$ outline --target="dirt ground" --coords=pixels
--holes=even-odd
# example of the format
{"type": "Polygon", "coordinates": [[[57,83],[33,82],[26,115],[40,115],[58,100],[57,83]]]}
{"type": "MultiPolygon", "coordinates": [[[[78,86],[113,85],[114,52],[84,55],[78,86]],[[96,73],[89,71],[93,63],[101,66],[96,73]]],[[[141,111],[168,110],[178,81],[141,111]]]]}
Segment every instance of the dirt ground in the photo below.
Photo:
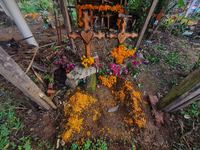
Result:
{"type": "MultiPolygon", "coordinates": [[[[54,89],[57,90],[63,89],[60,95],[54,99],[54,103],[58,106],[58,109],[53,111],[43,111],[33,102],[27,101],[27,97],[10,83],[0,76],[0,93],[7,91],[11,94],[6,94],[0,97],[0,102],[3,103],[10,98],[15,98],[18,102],[10,102],[9,105],[13,105],[17,107],[24,107],[28,109],[16,109],[17,116],[24,125],[17,134],[11,136],[11,141],[21,144],[18,139],[23,136],[30,136],[32,148],[44,150],[50,148],[54,149],[58,139],[61,139],[61,135],[65,130],[65,125],[68,119],[64,114],[63,107],[63,103],[68,101],[71,96],[78,92],[91,96],[98,101],[89,109],[94,110],[99,110],[100,115],[97,120],[93,121],[89,118],[90,113],[86,111],[82,114],[85,118],[82,125],[84,126],[80,133],[75,133],[72,140],[66,144],[66,148],[70,149],[72,142],[82,142],[88,138],[95,142],[98,139],[103,138],[107,143],[108,150],[127,150],[132,149],[133,138],[138,142],[133,143],[137,149],[147,149],[151,150],[170,149],[178,149],[175,143],[179,142],[181,127],[177,121],[184,118],[177,112],[172,114],[164,113],[164,124],[160,125],[154,121],[154,115],[149,101],[148,94],[157,95],[159,99],[165,95],[177,84],[190,73],[190,70],[198,59],[200,52],[200,44],[199,39],[192,39],[181,37],[172,36],[165,31],[159,43],[155,36],[153,44],[142,43],[140,49],[144,52],[152,53],[152,49],[157,50],[158,45],[162,45],[164,53],[169,53],[175,50],[180,51],[181,55],[180,61],[182,64],[175,69],[170,70],[168,66],[162,61],[151,66],[147,66],[146,71],[140,74],[137,79],[133,79],[130,75],[122,75],[118,78],[118,82],[114,86],[112,90],[107,87],[99,84],[100,88],[93,92],[86,92],[81,84],[81,89],[72,90],[65,87],[65,70],[61,68],[55,73],[55,82],[54,89]],[[126,81],[130,81],[134,90],[139,92],[141,96],[140,106],[145,115],[143,116],[146,121],[145,126],[141,128],[136,125],[129,125],[124,119],[124,117],[130,117],[128,114],[131,110],[129,97],[128,96],[122,104],[122,99],[113,100],[115,99],[112,91],[117,91],[126,81]],[[108,113],[108,109],[117,105],[121,105],[116,112],[108,113]],[[38,141],[33,141],[37,136],[42,145],[41,147],[38,147],[38,141]],[[138,87],[138,83],[142,84],[143,89],[138,87]],[[86,135],[88,130],[91,135],[86,135]],[[183,64],[188,64],[186,67],[183,64]]],[[[18,29],[14,24],[0,28],[0,44],[19,65],[25,71],[28,66],[29,62],[33,55],[33,52],[27,53],[26,51],[31,49],[24,41],[17,44],[12,44],[11,48],[6,46],[6,44],[14,42],[10,40],[18,41],[23,38],[18,29]]],[[[45,30],[41,24],[29,24],[30,28],[40,46],[57,41],[56,31],[50,28],[45,30]]],[[[92,40],[91,51],[92,57],[96,51],[102,60],[109,52],[106,50],[114,48],[117,43],[117,39],[106,39],[96,40],[92,40]]],[[[51,46],[40,50],[34,61],[48,68],[56,56],[51,46]],[[50,62],[44,63],[46,58],[49,58],[50,62]]],[[[79,38],[75,42],[78,51],[74,54],[69,54],[65,47],[58,49],[64,51],[61,53],[71,56],[76,55],[78,60],[85,52],[83,43],[79,38]]],[[[199,131],[186,138],[191,147],[200,148],[199,144],[200,140],[193,137],[199,136],[199,131]]],[[[46,93],[48,84],[45,80],[45,84],[36,83],[42,91],[46,93]]],[[[62,27],[62,35],[63,39],[67,39],[67,31],[62,27]]],[[[34,82],[35,76],[31,69],[28,74],[34,82]]],[[[124,42],[128,44],[134,44],[134,41],[128,39],[124,42]]],[[[70,44],[61,43],[65,46],[70,44]]],[[[61,145],[59,149],[64,149],[61,145]]],[[[187,147],[182,148],[187,150],[187,147]]]]}

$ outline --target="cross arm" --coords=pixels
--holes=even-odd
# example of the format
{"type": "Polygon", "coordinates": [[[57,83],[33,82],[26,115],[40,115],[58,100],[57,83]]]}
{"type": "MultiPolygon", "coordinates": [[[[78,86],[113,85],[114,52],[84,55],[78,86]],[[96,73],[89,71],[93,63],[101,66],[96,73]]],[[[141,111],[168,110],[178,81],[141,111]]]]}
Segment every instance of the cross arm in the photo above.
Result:
{"type": "Polygon", "coordinates": [[[100,32],[96,33],[98,34],[94,34],[92,39],[96,38],[101,39],[101,38],[105,38],[105,34],[100,32]]]}
{"type": "Polygon", "coordinates": [[[112,34],[108,34],[107,37],[111,39],[112,38],[118,38],[118,33],[114,34],[110,33],[112,34]]]}
{"type": "Polygon", "coordinates": [[[129,37],[133,38],[137,37],[137,34],[133,33],[129,34],[131,33],[125,33],[128,35],[125,37],[129,38],[129,37]]]}
{"type": "Polygon", "coordinates": [[[77,38],[81,38],[81,37],[78,33],[74,32],[70,32],[72,33],[68,33],[68,37],[75,39],[77,38]]]}

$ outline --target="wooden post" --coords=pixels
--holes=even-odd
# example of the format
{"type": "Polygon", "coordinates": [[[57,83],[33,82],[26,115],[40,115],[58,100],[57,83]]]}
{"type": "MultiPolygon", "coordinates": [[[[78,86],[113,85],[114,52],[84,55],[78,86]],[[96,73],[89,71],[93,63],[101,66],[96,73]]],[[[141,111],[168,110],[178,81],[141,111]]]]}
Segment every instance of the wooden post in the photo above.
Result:
{"type": "Polygon", "coordinates": [[[150,19],[155,8],[158,1],[159,0],[153,0],[153,1],[150,8],[149,12],[141,29],[136,43],[135,47],[138,49],[143,37],[147,27],[150,19]]]}
{"type": "MultiPolygon", "coordinates": [[[[101,20],[101,27],[103,30],[104,18],[105,17],[102,17],[101,20]]],[[[104,11],[102,11],[102,15],[104,15],[104,11]]],[[[102,0],[102,5],[104,2],[104,0],[102,0]]]]}
{"type": "Polygon", "coordinates": [[[77,4],[78,6],[77,1],[78,0],[74,0],[75,4],[76,12],[77,18],[77,22],[78,20],[78,11],[77,4]]]}
{"type": "MultiPolygon", "coordinates": [[[[64,20],[64,23],[67,31],[70,32],[71,32],[71,26],[69,17],[68,13],[68,9],[66,3],[66,1],[64,0],[60,0],[60,3],[61,7],[64,20]]],[[[74,40],[71,38],[69,38],[70,44],[71,47],[74,52],[75,52],[74,44],[74,40]]]]}
{"type": "Polygon", "coordinates": [[[13,84],[18,88],[27,96],[33,101],[37,103],[40,107],[46,110],[50,110],[52,106],[52,108],[56,109],[56,107],[50,99],[38,88],[35,84],[14,61],[3,49],[0,45],[0,74],[13,84]],[[43,98],[45,100],[42,100],[43,98]],[[42,96],[42,99],[41,98],[42,96]]]}
{"type": "Polygon", "coordinates": [[[180,84],[174,88],[163,98],[157,103],[157,108],[160,110],[172,110],[177,103],[184,99],[188,97],[190,99],[195,96],[197,96],[200,92],[200,77],[199,79],[200,73],[200,68],[197,69],[197,70],[193,72],[189,75],[183,80],[182,80],[180,84]],[[193,92],[193,96],[191,95],[193,92]],[[170,108],[171,107],[173,108],[170,108]]]}

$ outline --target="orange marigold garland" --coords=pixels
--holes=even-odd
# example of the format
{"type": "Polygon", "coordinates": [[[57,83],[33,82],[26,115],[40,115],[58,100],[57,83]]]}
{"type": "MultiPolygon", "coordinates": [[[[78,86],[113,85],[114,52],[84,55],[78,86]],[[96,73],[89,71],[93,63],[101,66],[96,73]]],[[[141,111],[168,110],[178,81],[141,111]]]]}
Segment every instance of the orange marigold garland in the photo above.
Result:
{"type": "MultiPolygon", "coordinates": [[[[117,12],[123,14],[124,10],[122,7],[123,7],[123,6],[116,4],[118,5],[112,6],[106,4],[108,3],[104,4],[106,5],[94,6],[90,4],[80,5],[77,6],[78,10],[78,24],[81,28],[83,26],[83,22],[81,21],[82,15],[82,10],[86,10],[89,9],[101,11],[106,11],[111,10],[109,11],[117,12]]],[[[117,22],[117,25],[120,30],[120,28],[121,18],[119,18],[117,22]]]]}

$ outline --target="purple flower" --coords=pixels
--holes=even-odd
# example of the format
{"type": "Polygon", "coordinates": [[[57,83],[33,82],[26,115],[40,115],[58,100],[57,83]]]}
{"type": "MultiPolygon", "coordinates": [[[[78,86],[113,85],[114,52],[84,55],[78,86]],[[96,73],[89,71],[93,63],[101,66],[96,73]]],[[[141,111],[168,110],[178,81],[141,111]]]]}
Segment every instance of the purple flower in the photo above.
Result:
{"type": "Polygon", "coordinates": [[[145,69],[140,68],[140,71],[143,71],[145,69]]]}
{"type": "Polygon", "coordinates": [[[138,75],[138,73],[135,74],[138,75]]]}
{"type": "Polygon", "coordinates": [[[144,61],[144,63],[149,63],[149,61],[144,61]]]}
{"type": "Polygon", "coordinates": [[[126,62],[126,60],[123,60],[123,62],[126,62]]]}
{"type": "Polygon", "coordinates": [[[138,68],[139,67],[134,65],[134,68],[138,68]]]}
{"type": "Polygon", "coordinates": [[[140,63],[142,62],[138,63],[140,65],[143,63],[140,63]]]}

